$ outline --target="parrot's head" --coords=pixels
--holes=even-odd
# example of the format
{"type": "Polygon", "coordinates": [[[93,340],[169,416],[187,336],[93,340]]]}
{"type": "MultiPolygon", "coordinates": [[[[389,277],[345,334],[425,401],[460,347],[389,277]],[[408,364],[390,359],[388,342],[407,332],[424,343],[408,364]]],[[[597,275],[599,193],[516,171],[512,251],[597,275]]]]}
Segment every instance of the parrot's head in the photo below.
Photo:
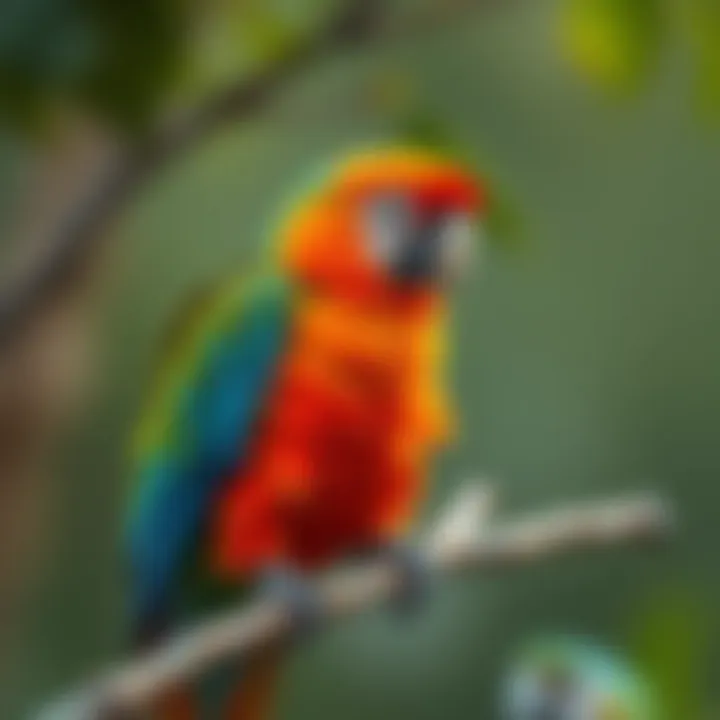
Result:
{"type": "Polygon", "coordinates": [[[512,665],[504,692],[502,717],[506,720],[657,720],[656,708],[648,685],[635,668],[616,653],[586,641],[575,638],[555,637],[537,641],[522,650],[512,665]]]}
{"type": "Polygon", "coordinates": [[[335,166],[319,186],[288,218],[282,229],[280,241],[281,261],[291,274],[307,283],[339,293],[367,297],[427,296],[440,292],[455,275],[466,266],[474,245],[476,225],[485,206],[483,189],[467,170],[447,159],[426,151],[402,148],[367,151],[352,156],[335,166]]]}

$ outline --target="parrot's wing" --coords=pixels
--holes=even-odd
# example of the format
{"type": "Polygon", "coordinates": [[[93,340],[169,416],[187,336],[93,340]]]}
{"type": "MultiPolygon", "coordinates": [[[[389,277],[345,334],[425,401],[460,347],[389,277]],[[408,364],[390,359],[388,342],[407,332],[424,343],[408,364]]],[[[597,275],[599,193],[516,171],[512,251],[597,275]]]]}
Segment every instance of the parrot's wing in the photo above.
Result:
{"type": "Polygon", "coordinates": [[[134,451],[136,485],[127,529],[133,588],[133,614],[139,624],[162,614],[201,531],[219,487],[242,457],[253,435],[257,419],[274,378],[278,362],[285,346],[292,302],[289,285],[277,278],[266,278],[249,283],[234,282],[204,297],[173,333],[138,428],[134,451]]]}

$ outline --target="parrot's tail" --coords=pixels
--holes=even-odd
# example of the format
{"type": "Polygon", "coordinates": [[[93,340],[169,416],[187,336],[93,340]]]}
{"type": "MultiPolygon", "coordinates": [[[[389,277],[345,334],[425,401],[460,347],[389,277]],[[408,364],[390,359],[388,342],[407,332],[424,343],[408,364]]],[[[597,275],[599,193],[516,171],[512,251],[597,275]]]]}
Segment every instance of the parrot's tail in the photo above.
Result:
{"type": "Polygon", "coordinates": [[[282,654],[279,646],[266,650],[256,656],[245,665],[240,683],[231,692],[222,720],[270,720],[273,714],[273,706],[276,695],[282,654]]]}
{"type": "MultiPolygon", "coordinates": [[[[271,720],[283,653],[283,647],[277,643],[243,660],[232,660],[210,671],[207,676],[193,682],[182,682],[162,693],[151,704],[149,716],[153,720],[271,720]]],[[[135,628],[133,645],[136,652],[152,651],[166,635],[169,625],[164,616],[159,616],[135,628]]]]}
{"type": "Polygon", "coordinates": [[[148,709],[149,711],[148,717],[154,720],[198,720],[202,718],[192,686],[181,685],[165,692],[159,697],[154,700],[148,709]]]}
{"type": "Polygon", "coordinates": [[[281,654],[278,648],[267,650],[250,660],[243,663],[241,668],[236,664],[227,667],[220,675],[211,673],[208,683],[184,684],[164,693],[155,701],[150,709],[150,717],[154,720],[271,720],[280,667],[281,654]]]}

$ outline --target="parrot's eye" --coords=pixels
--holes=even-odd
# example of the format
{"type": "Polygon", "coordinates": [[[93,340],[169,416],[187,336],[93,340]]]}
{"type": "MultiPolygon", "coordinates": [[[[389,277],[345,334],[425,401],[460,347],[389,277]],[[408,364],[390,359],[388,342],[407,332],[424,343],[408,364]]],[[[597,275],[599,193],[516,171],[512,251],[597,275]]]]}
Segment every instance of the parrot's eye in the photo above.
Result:
{"type": "Polygon", "coordinates": [[[368,254],[377,265],[386,270],[393,279],[405,285],[415,286],[451,280],[459,276],[471,258],[476,230],[472,216],[458,208],[424,207],[411,197],[398,193],[385,193],[372,198],[363,206],[361,217],[368,254]]]}
{"type": "Polygon", "coordinates": [[[413,232],[417,221],[415,212],[410,199],[400,193],[378,196],[373,198],[366,204],[363,211],[365,228],[365,234],[367,238],[370,251],[374,259],[382,265],[389,268],[400,255],[409,238],[413,232]]]}

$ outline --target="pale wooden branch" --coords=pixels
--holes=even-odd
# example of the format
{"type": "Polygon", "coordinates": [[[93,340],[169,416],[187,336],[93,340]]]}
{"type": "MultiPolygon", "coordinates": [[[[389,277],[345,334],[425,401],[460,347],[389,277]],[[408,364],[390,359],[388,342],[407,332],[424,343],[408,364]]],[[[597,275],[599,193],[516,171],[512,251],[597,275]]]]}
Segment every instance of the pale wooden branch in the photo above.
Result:
{"type": "MultiPolygon", "coordinates": [[[[439,574],[467,571],[481,572],[506,570],[566,554],[619,545],[651,543],[668,538],[673,524],[668,505],[653,495],[620,498],[611,501],[572,504],[491,526],[485,524],[490,505],[490,496],[486,491],[471,487],[462,489],[420,546],[431,568],[439,574]]],[[[198,677],[224,660],[246,655],[283,640],[290,630],[288,617],[282,606],[265,601],[231,611],[177,636],[158,650],[110,671],[85,689],[54,705],[40,716],[45,720],[86,720],[110,717],[133,717],[162,691],[181,681],[198,677]]],[[[401,581],[398,569],[387,563],[376,562],[336,571],[318,581],[317,588],[326,620],[339,620],[390,599],[401,581]]]]}

